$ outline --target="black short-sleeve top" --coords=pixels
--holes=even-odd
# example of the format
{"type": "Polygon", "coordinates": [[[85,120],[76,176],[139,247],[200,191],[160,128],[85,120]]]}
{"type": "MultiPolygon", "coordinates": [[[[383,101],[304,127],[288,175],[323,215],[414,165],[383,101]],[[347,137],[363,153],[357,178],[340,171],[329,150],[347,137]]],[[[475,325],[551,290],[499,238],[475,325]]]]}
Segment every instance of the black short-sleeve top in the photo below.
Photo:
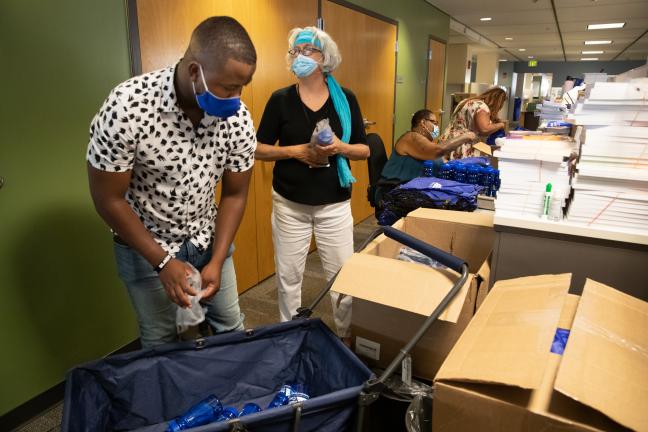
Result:
{"type": "MultiPolygon", "coordinates": [[[[267,103],[257,133],[258,142],[273,145],[278,141],[278,145],[287,146],[308,143],[317,122],[327,117],[332,129],[338,138],[342,138],[342,127],[330,96],[322,107],[316,111],[312,111],[302,103],[296,84],[274,92],[267,103]]],[[[330,166],[326,168],[313,168],[295,159],[276,160],[273,173],[273,187],[275,191],[288,200],[307,205],[322,205],[340,202],[350,199],[352,189],[341,187],[338,179],[337,168],[337,157],[329,157],[330,166]]],[[[351,144],[367,143],[361,111],[355,96],[349,89],[343,88],[350,107],[352,129],[350,139],[351,144]]]]}

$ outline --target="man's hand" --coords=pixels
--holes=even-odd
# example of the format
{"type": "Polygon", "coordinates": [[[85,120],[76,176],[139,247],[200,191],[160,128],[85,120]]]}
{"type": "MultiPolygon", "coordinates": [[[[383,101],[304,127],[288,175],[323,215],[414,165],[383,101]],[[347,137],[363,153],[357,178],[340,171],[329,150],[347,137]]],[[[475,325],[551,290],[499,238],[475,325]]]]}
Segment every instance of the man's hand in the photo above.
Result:
{"type": "Polygon", "coordinates": [[[201,272],[202,286],[202,295],[201,299],[208,300],[216,294],[220,288],[221,280],[221,276],[222,266],[212,261],[205,266],[201,272]]]}
{"type": "Polygon", "coordinates": [[[191,273],[191,269],[187,264],[180,260],[176,259],[171,259],[164,267],[160,273],[160,279],[170,300],[181,307],[186,308],[191,306],[188,294],[193,296],[197,294],[190,286],[187,279],[191,273]]]}
{"type": "Polygon", "coordinates": [[[310,144],[301,144],[289,147],[292,153],[292,157],[298,160],[303,163],[312,167],[322,167],[321,161],[318,157],[316,152],[310,144]]]}

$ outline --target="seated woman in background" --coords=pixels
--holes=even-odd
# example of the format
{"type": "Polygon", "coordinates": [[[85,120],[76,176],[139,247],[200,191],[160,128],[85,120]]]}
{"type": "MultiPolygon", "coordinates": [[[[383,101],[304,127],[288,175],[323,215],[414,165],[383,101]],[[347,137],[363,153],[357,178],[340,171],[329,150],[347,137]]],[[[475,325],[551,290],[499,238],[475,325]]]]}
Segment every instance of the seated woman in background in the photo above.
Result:
{"type": "Polygon", "coordinates": [[[435,141],[439,134],[439,128],[437,118],[433,112],[423,108],[414,114],[411,121],[411,130],[403,134],[395,143],[390,157],[383,169],[376,190],[375,202],[379,204],[383,194],[397,185],[421,176],[423,169],[423,161],[428,160],[434,160],[434,174],[442,162],[441,158],[464,144],[475,141],[477,137],[475,133],[468,131],[451,139],[435,141]]]}
{"type": "MultiPolygon", "coordinates": [[[[460,102],[455,109],[450,119],[450,123],[441,136],[441,141],[449,140],[463,135],[467,132],[473,132],[484,140],[491,134],[499,130],[504,129],[506,125],[497,116],[507,98],[505,91],[498,87],[493,87],[480,95],[475,97],[466,99],[460,102]]],[[[473,141],[456,149],[448,159],[456,159],[473,156],[472,144],[476,144],[477,137],[473,141]]]]}

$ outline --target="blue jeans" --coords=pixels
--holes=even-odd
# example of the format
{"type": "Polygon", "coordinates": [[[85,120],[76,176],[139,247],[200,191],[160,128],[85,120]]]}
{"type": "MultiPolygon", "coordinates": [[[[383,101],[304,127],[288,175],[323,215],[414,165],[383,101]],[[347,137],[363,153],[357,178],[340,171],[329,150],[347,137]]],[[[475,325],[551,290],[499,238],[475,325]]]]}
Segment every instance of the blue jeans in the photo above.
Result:
{"type": "MultiPolygon", "coordinates": [[[[126,286],[137,316],[142,346],[146,348],[165,343],[177,341],[176,314],[178,306],[169,299],[158,275],[150,264],[135,250],[125,245],[115,242],[114,246],[119,277],[126,286]]],[[[209,301],[204,303],[207,307],[206,320],[215,334],[235,330],[242,330],[244,315],[240,312],[235,271],[232,258],[233,246],[231,246],[222,268],[220,289],[209,301]]],[[[182,245],[176,256],[177,259],[188,262],[200,270],[210,261],[212,252],[211,246],[205,251],[200,250],[187,240],[182,245]]]]}

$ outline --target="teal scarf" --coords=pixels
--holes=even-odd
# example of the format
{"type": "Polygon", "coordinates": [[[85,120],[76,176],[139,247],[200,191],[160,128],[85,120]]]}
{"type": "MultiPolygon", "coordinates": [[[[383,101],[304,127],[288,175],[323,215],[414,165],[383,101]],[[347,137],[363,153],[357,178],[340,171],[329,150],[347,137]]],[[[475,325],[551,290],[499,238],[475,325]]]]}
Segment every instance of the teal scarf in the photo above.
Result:
{"type": "MultiPolygon", "coordinates": [[[[351,132],[351,115],[348,101],[342,89],[330,72],[327,76],[327,83],[334,107],[341,122],[343,133],[341,140],[346,143],[349,143],[351,132]]],[[[337,154],[337,168],[340,185],[344,188],[348,188],[357,181],[353,176],[346,158],[341,154],[337,154]]]]}

